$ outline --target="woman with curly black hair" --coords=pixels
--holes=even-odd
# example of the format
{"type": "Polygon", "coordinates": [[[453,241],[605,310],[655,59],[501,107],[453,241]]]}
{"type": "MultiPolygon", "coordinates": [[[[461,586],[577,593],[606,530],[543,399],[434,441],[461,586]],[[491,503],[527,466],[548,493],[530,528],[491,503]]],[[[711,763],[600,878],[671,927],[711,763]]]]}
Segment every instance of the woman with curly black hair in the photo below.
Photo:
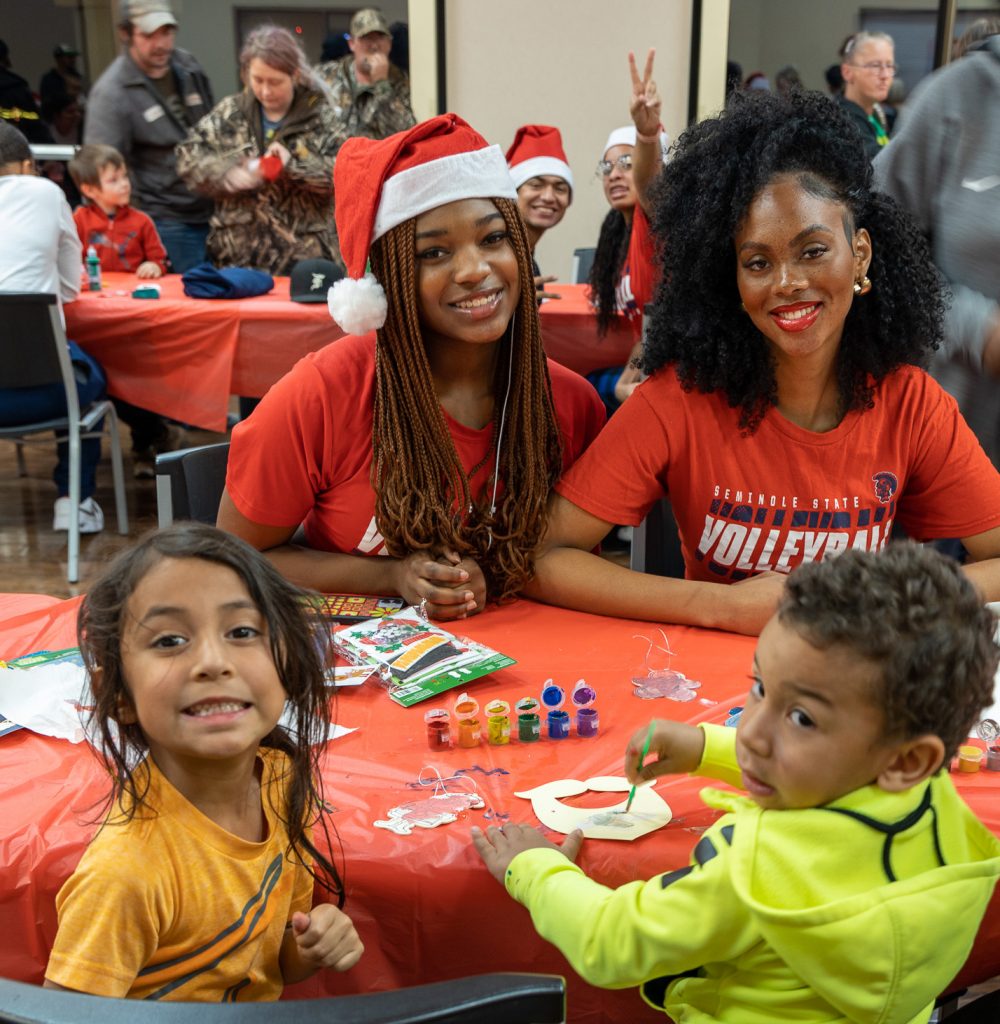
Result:
{"type": "Polygon", "coordinates": [[[598,612],[756,632],[772,612],[785,574],[801,562],[829,557],[849,548],[880,550],[897,522],[914,538],[961,537],[975,564],[965,568],[988,600],[1000,593],[1000,480],[951,400],[921,368],[941,340],[943,308],[941,285],[920,232],[893,200],[873,190],[871,169],[850,123],[836,105],[817,93],[738,95],[721,115],[693,126],[682,136],[654,191],[654,228],[662,272],[642,365],[651,377],[640,386],[581,460],[562,478],[550,506],[550,522],[531,592],[544,600],[598,612]],[[687,580],[682,582],[630,572],[587,554],[613,523],[638,524],[657,500],[668,494],[679,526],[687,580]]]}

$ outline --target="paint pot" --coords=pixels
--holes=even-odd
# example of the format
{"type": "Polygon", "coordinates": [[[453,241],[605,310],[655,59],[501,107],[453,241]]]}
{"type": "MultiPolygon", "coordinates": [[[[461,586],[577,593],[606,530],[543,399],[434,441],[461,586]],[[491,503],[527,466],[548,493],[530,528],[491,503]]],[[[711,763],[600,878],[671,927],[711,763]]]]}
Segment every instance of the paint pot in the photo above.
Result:
{"type": "Polygon", "coordinates": [[[1000,771],[1000,746],[994,745],[988,747],[986,751],[986,769],[992,771],[1000,771]]]}
{"type": "Polygon", "coordinates": [[[427,733],[428,745],[431,750],[442,750],[451,748],[450,714],[446,708],[433,708],[424,713],[424,717],[427,733]]]}
{"type": "Polygon", "coordinates": [[[540,717],[538,713],[539,705],[538,701],[532,697],[525,697],[518,701],[515,706],[518,722],[518,741],[529,743],[538,741],[540,737],[540,717]]]}
{"type": "Polygon", "coordinates": [[[724,723],[725,727],[737,727],[743,710],[743,706],[738,706],[729,709],[728,716],[724,723]]]}
{"type": "Polygon", "coordinates": [[[481,726],[478,716],[480,704],[466,693],[458,697],[455,704],[454,711],[458,726],[458,737],[457,742],[459,747],[469,748],[479,746],[481,742],[481,726]]]}
{"type": "Polygon", "coordinates": [[[961,745],[958,751],[958,768],[960,772],[972,773],[979,771],[983,751],[979,747],[972,745],[961,745]]]}
{"type": "Polygon", "coordinates": [[[565,691],[550,679],[544,684],[541,695],[541,704],[548,710],[547,719],[547,732],[550,739],[556,740],[568,738],[570,730],[570,720],[568,711],[561,710],[565,700],[565,691]]]}
{"type": "Polygon", "coordinates": [[[599,718],[597,710],[592,706],[596,699],[596,690],[588,684],[581,678],[575,685],[571,695],[571,700],[576,709],[576,730],[579,737],[596,737],[599,729],[599,718]]]}
{"type": "Polygon", "coordinates": [[[487,718],[487,737],[489,745],[505,745],[510,743],[510,706],[508,702],[501,700],[494,700],[486,705],[484,711],[487,718]]]}

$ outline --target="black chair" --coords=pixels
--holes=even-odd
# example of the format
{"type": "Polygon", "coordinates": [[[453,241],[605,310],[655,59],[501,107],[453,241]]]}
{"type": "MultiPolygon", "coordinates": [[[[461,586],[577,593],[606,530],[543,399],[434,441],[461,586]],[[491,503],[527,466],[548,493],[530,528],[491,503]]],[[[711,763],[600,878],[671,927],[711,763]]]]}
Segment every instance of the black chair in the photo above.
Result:
{"type": "Polygon", "coordinates": [[[561,976],[497,973],[464,978],[384,992],[318,999],[255,1003],[225,1003],[141,1002],[71,993],[0,979],[0,1024],[301,1024],[302,1020],[317,1024],[516,1024],[561,1024],[565,1019],[565,981],[561,976]]]}
{"type": "Polygon", "coordinates": [[[578,284],[587,282],[594,259],[596,248],[575,248],[573,254],[573,262],[571,272],[571,283],[578,284]]]}
{"type": "Polygon", "coordinates": [[[637,571],[666,577],[683,578],[685,569],[678,530],[669,500],[663,497],[653,505],[643,522],[633,530],[630,558],[630,568],[637,571]]]}
{"type": "Polygon", "coordinates": [[[31,436],[54,431],[58,441],[67,441],[69,450],[69,495],[71,511],[68,533],[67,579],[71,583],[78,583],[80,537],[77,510],[80,504],[81,440],[101,437],[106,426],[110,444],[118,533],[128,534],[126,495],[116,412],[110,400],[96,401],[81,410],[71,360],[56,296],[52,294],[24,293],[0,293],[0,388],[15,388],[59,384],[65,389],[67,414],[47,420],[0,427],[0,439],[13,441],[18,447],[19,474],[26,475],[21,446],[25,444],[50,445],[52,441],[31,436]]]}
{"type": "Polygon", "coordinates": [[[215,444],[163,453],[156,456],[156,491],[158,522],[160,528],[168,526],[176,520],[191,520],[214,525],[225,484],[229,450],[229,442],[215,444]]]}

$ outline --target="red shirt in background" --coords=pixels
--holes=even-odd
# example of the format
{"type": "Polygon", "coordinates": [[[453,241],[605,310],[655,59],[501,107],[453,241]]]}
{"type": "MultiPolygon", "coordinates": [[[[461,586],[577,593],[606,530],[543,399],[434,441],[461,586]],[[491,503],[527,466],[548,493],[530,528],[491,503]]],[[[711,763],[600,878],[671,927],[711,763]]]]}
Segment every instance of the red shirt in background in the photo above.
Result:
{"type": "Polygon", "coordinates": [[[654,248],[648,217],[640,204],[636,203],[633,213],[628,250],[616,291],[616,306],[620,314],[626,317],[637,336],[641,333],[643,309],[652,299],[657,276],[653,262],[654,248]]]}
{"type": "Polygon", "coordinates": [[[113,216],[106,214],[100,207],[88,203],[77,208],[73,214],[85,255],[89,246],[94,246],[103,271],[134,273],[142,262],[154,262],[166,273],[166,251],[149,216],[129,206],[119,208],[113,216]]]}

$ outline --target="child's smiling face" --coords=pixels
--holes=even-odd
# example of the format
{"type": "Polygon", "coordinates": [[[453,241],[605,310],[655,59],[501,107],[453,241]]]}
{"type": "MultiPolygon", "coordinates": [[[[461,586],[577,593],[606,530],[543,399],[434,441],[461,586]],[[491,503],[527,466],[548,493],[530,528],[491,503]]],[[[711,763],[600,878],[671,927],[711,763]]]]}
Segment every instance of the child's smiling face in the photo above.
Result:
{"type": "Polygon", "coordinates": [[[898,755],[900,739],[887,737],[884,714],[875,701],[881,674],[879,667],[842,644],[819,650],[795,629],[774,616],[762,630],[754,660],[754,680],[738,725],[736,751],[746,791],[764,809],[806,808],[823,805],[867,784],[873,784],[898,755]]]}
{"type": "Polygon", "coordinates": [[[122,722],[138,722],[158,767],[173,782],[208,762],[253,760],[260,740],[274,728],[283,710],[287,696],[272,658],[267,624],[239,575],[228,567],[199,558],[164,558],[148,571],[129,598],[122,638],[122,671],[133,705],[122,709],[122,722]]]}

